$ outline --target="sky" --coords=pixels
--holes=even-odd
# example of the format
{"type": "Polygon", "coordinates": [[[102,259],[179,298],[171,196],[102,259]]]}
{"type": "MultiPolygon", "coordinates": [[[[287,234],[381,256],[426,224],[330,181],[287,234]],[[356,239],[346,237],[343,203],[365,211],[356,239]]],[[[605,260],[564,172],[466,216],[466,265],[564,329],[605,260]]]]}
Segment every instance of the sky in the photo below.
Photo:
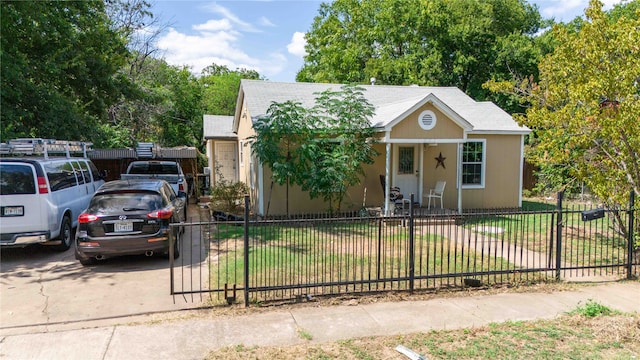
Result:
{"type": "MultiPolygon", "coordinates": [[[[294,82],[296,74],[303,66],[304,46],[304,33],[310,29],[321,1],[309,0],[241,0],[219,1],[181,0],[156,0],[152,7],[152,12],[159,22],[168,25],[156,42],[161,55],[169,64],[179,66],[188,66],[194,74],[199,74],[203,68],[213,63],[226,66],[231,70],[243,68],[256,71],[267,79],[273,81],[294,82]]],[[[537,5],[543,18],[553,18],[557,21],[568,22],[578,16],[582,16],[589,0],[528,0],[537,5]]],[[[604,0],[606,10],[621,0],[604,0]]]]}

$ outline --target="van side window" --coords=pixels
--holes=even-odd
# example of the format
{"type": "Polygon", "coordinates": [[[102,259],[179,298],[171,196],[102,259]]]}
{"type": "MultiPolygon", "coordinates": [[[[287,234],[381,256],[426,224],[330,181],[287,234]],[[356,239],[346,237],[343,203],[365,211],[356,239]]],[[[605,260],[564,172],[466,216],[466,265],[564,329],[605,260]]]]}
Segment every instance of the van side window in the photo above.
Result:
{"type": "Polygon", "coordinates": [[[0,195],[36,194],[36,188],[34,179],[33,170],[30,166],[24,165],[0,164],[0,195]]]}
{"type": "Polygon", "coordinates": [[[101,180],[103,179],[99,171],[93,162],[90,161],[88,162],[90,171],[94,181],[101,180]]]}
{"type": "Polygon", "coordinates": [[[56,191],[72,187],[77,185],[76,179],[75,172],[70,162],[58,162],[46,164],[44,165],[45,171],[49,180],[51,191],[56,191]]]}
{"type": "Polygon", "coordinates": [[[79,161],[79,164],[86,183],[91,183],[92,181],[87,164],[85,161],[79,161]]]}
{"type": "Polygon", "coordinates": [[[78,161],[77,161],[72,162],[72,163],[78,182],[79,185],[84,184],[85,182],[84,176],[82,171],[79,165],[78,161]]]}

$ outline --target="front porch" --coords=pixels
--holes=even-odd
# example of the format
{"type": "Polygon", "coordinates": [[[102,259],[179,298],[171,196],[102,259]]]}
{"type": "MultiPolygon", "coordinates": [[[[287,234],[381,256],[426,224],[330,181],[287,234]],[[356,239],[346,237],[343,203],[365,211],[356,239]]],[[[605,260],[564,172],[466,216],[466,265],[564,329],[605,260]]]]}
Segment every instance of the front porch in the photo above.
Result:
{"type": "Polygon", "coordinates": [[[407,202],[413,193],[413,202],[419,206],[423,213],[430,213],[429,208],[433,209],[441,207],[451,209],[460,213],[462,209],[462,191],[461,187],[462,165],[461,161],[464,139],[424,139],[409,141],[409,139],[395,140],[388,139],[385,145],[385,154],[384,173],[380,174],[383,191],[384,201],[382,206],[386,215],[394,215],[397,207],[392,196],[384,196],[384,194],[392,194],[393,188],[402,195],[403,201],[407,202]],[[434,192],[440,186],[438,196],[428,196],[434,192]]]}

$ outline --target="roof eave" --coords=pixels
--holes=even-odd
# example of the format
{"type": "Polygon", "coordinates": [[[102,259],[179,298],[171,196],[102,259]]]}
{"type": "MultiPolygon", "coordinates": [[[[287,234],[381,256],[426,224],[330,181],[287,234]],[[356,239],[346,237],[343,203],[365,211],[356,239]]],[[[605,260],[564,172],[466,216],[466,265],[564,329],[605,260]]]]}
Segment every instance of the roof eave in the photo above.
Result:
{"type": "Polygon", "coordinates": [[[422,99],[391,121],[384,127],[385,131],[390,131],[398,123],[414,112],[422,106],[430,102],[437,108],[451,119],[465,131],[473,131],[473,125],[466,120],[448,106],[432,93],[431,93],[422,99]]]}
{"type": "Polygon", "coordinates": [[[526,135],[532,132],[531,131],[530,129],[523,129],[521,130],[473,130],[468,132],[469,135],[526,135]]]}

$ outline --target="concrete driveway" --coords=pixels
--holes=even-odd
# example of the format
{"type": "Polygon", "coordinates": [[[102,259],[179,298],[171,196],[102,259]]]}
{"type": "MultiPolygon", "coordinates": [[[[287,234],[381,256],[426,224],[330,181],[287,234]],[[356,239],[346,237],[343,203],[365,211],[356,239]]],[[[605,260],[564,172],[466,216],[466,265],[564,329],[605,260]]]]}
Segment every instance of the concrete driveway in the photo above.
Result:
{"type": "MultiPolygon", "coordinates": [[[[73,247],[65,252],[57,252],[50,248],[34,246],[26,248],[2,248],[0,255],[0,334],[28,332],[27,328],[36,327],[40,331],[54,325],[77,323],[75,327],[81,327],[83,322],[119,318],[135,315],[195,308],[201,306],[201,297],[170,296],[170,271],[169,260],[162,256],[153,257],[135,256],[108,259],[95,266],[84,267],[75,259],[73,247]]],[[[200,235],[198,230],[185,232],[180,263],[197,263],[202,259],[191,258],[191,254],[198,254],[202,251],[193,251],[191,237],[200,235]]],[[[197,222],[198,207],[193,205],[189,209],[189,218],[197,222]]],[[[193,241],[194,246],[201,246],[199,241],[193,241]]]]}

